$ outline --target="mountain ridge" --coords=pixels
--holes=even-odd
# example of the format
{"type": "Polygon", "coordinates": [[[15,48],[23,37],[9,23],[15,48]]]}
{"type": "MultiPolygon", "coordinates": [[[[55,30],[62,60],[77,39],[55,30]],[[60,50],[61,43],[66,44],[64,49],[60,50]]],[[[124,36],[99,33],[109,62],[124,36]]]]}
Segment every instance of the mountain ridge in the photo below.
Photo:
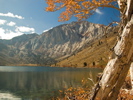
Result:
{"type": "MultiPolygon", "coordinates": [[[[82,49],[86,44],[90,43],[90,42],[100,38],[103,37],[104,33],[105,25],[95,24],[85,21],[81,21],[83,22],[73,22],[69,24],[65,24],[54,27],[51,29],[39,35],[37,34],[30,34],[26,35],[26,34],[16,37],[10,40],[1,40],[0,38],[0,43],[2,43],[8,47],[10,49],[6,51],[6,55],[5,59],[9,58],[6,63],[9,65],[12,64],[34,64],[45,65],[49,65],[58,61],[57,58],[62,57],[66,58],[66,57],[70,56],[75,53],[82,49]],[[8,60],[10,61],[8,64],[8,60]],[[14,59],[13,61],[11,60],[14,59]],[[14,61],[15,59],[15,63],[14,61]]],[[[112,29],[110,27],[108,31],[112,29]]]]}

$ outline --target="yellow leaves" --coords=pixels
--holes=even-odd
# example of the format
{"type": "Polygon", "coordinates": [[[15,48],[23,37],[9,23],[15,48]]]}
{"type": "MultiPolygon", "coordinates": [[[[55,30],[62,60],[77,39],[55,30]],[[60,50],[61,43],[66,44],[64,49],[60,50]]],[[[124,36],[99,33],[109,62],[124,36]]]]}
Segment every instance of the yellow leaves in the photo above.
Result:
{"type": "Polygon", "coordinates": [[[89,94],[93,93],[89,90],[92,90],[90,88],[90,84],[87,82],[89,82],[88,79],[84,79],[80,82],[83,82],[81,83],[82,85],[81,86],[74,88],[76,87],[71,87],[66,89],[60,90],[59,89],[60,95],[60,97],[56,97],[58,98],[55,100],[90,100],[91,95],[89,94]]]}
{"type": "Polygon", "coordinates": [[[121,98],[125,98],[123,100],[133,100],[132,90],[121,89],[118,96],[118,100],[122,100],[121,98]]]}
{"type": "Polygon", "coordinates": [[[50,6],[54,5],[54,1],[52,0],[45,0],[48,5],[49,6],[50,6]]]}
{"type": "Polygon", "coordinates": [[[83,15],[84,14],[77,14],[74,16],[78,18],[78,20],[81,20],[83,15]]]}
{"type": "Polygon", "coordinates": [[[73,89],[73,87],[71,87],[66,90],[68,91],[72,91],[73,89]]]}
{"type": "Polygon", "coordinates": [[[61,93],[64,91],[60,90],[58,91],[61,93]]]}
{"type": "Polygon", "coordinates": [[[68,6],[69,7],[72,9],[81,9],[81,7],[78,3],[73,0],[70,0],[70,1],[66,3],[66,10],[68,6]]]}
{"type": "Polygon", "coordinates": [[[75,4],[75,9],[81,9],[81,6],[77,4],[76,6],[75,4]]]}
{"type": "Polygon", "coordinates": [[[48,5],[48,7],[46,7],[46,11],[52,11],[50,12],[54,11],[54,10],[56,6],[53,1],[54,0],[46,0],[46,2],[48,5]]]}
{"type": "Polygon", "coordinates": [[[86,1],[82,3],[82,6],[86,8],[87,8],[92,4],[88,1],[86,1]]]}
{"type": "Polygon", "coordinates": [[[46,10],[47,11],[53,12],[54,10],[54,8],[52,7],[47,7],[46,10]]]}
{"type": "Polygon", "coordinates": [[[61,3],[63,1],[59,0],[55,0],[55,3],[61,3]]]}
{"type": "Polygon", "coordinates": [[[79,10],[75,10],[74,13],[77,14],[75,13],[80,13],[79,10]]]}
{"type": "Polygon", "coordinates": [[[68,5],[74,5],[76,3],[72,0],[70,0],[68,3],[68,5]]]}
{"type": "Polygon", "coordinates": [[[62,8],[65,8],[65,11],[64,12],[60,14],[59,21],[67,21],[73,16],[77,17],[79,21],[80,20],[87,18],[94,13],[92,13],[92,12],[99,7],[111,7],[116,9],[116,6],[115,8],[113,4],[112,6],[112,2],[117,1],[115,0],[45,0],[48,5],[48,7],[46,7],[46,11],[51,11],[51,12],[59,10],[62,8]]]}
{"type": "Polygon", "coordinates": [[[89,11],[87,10],[83,10],[81,11],[85,14],[89,14],[89,11]]]}
{"type": "Polygon", "coordinates": [[[88,100],[89,96],[89,89],[87,88],[78,87],[76,88],[71,87],[67,89],[64,91],[59,92],[62,93],[64,97],[63,98],[62,96],[57,98],[56,100],[68,100],[68,98],[72,100],[88,100]],[[64,95],[65,95],[66,96],[64,96],[64,95]]]}
{"type": "Polygon", "coordinates": [[[75,1],[80,2],[81,2],[86,0],[77,0],[75,1]]]}
{"type": "Polygon", "coordinates": [[[59,23],[61,21],[68,21],[72,15],[71,15],[70,11],[64,11],[66,12],[62,12],[59,17],[59,21],[58,19],[59,23]]]}

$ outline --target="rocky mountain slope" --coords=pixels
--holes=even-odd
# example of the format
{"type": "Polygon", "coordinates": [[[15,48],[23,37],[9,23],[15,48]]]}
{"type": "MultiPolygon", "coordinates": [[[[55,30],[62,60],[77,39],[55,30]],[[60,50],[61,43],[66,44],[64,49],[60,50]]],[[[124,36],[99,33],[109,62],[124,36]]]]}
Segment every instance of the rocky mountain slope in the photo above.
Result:
{"type": "MultiPolygon", "coordinates": [[[[105,26],[98,24],[96,24],[90,23],[86,21],[81,21],[83,22],[73,22],[69,24],[64,24],[53,28],[45,32],[40,35],[36,34],[25,34],[14,38],[10,40],[0,40],[0,65],[5,65],[32,64],[47,65],[55,63],[60,60],[64,59],[76,53],[86,46],[88,44],[89,44],[94,41],[103,37],[104,33],[105,26]]],[[[114,28],[110,28],[107,33],[110,33],[108,32],[114,28]]]]}
{"type": "MultiPolygon", "coordinates": [[[[111,51],[111,48],[113,48],[115,44],[117,40],[117,34],[114,32],[110,32],[112,33],[108,34],[106,38],[104,37],[101,38],[96,40],[95,41],[90,43],[83,48],[82,49],[81,51],[69,57],[54,64],[51,66],[67,67],[95,67],[104,68],[109,60],[110,60],[112,55],[112,51],[113,49],[111,51]]],[[[60,59],[59,57],[58,59],[60,59]]]]}

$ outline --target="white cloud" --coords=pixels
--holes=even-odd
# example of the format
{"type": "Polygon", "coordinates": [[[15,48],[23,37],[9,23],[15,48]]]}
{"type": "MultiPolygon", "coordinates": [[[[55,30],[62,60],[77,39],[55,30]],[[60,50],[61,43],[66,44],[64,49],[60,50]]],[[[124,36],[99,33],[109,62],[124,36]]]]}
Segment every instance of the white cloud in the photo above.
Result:
{"type": "Polygon", "coordinates": [[[9,12],[7,13],[0,13],[0,16],[12,17],[13,18],[24,19],[24,17],[17,15],[12,14],[14,13],[9,12]]]}
{"type": "Polygon", "coordinates": [[[104,13],[102,12],[98,9],[94,10],[97,12],[95,13],[102,15],[104,13]]]}
{"type": "Polygon", "coordinates": [[[0,25],[4,25],[7,21],[5,20],[1,20],[0,18],[0,25]]]}
{"type": "Polygon", "coordinates": [[[16,25],[16,23],[11,21],[12,22],[7,23],[8,26],[12,26],[16,25]]]}
{"type": "Polygon", "coordinates": [[[10,30],[5,30],[2,28],[0,28],[0,38],[3,39],[12,39],[14,37],[19,36],[23,34],[25,33],[18,32],[14,32],[10,30]]]}
{"type": "Polygon", "coordinates": [[[33,28],[22,26],[19,27],[17,26],[15,31],[18,32],[29,32],[34,33],[35,31],[35,29],[33,28]]]}
{"type": "Polygon", "coordinates": [[[2,28],[0,28],[0,34],[5,33],[5,30],[2,28]]]}

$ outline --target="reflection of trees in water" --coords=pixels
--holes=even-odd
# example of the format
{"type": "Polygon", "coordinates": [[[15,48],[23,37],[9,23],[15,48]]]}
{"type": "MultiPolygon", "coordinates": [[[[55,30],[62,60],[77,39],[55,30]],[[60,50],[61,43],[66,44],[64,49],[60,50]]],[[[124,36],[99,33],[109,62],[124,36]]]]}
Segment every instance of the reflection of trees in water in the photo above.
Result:
{"type": "MultiPolygon", "coordinates": [[[[87,79],[89,76],[89,72],[87,71],[56,71],[50,72],[50,71],[48,72],[0,72],[0,90],[6,90],[17,93],[20,95],[26,94],[27,95],[32,95],[29,93],[33,93],[34,95],[38,93],[44,95],[52,95],[53,92],[51,91],[55,91],[63,88],[67,88],[71,86],[75,87],[79,86],[82,79],[85,78],[87,79]]],[[[96,75],[99,71],[100,70],[96,70],[92,73],[93,75],[91,76],[96,76],[96,75]]]]}

